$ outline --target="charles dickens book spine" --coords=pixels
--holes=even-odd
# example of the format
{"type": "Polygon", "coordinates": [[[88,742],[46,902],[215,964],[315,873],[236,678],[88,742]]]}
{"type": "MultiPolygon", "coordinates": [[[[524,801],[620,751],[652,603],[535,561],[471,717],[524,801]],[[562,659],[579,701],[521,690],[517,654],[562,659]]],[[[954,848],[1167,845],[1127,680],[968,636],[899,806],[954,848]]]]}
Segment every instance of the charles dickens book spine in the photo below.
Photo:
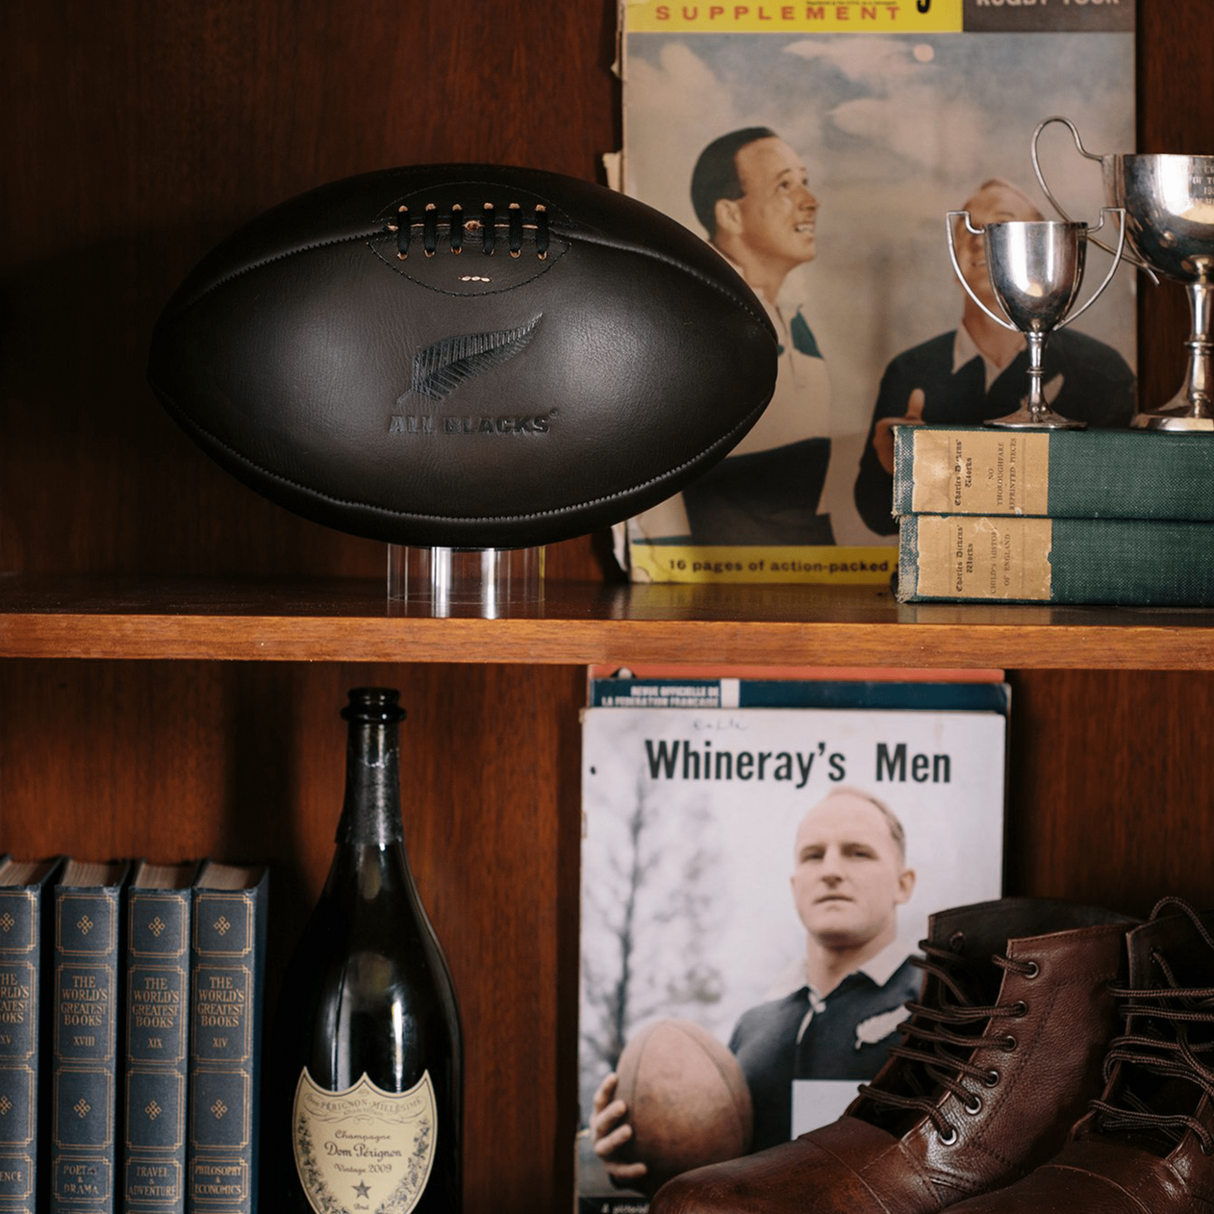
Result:
{"type": "Polygon", "coordinates": [[[42,963],[52,934],[45,920],[51,903],[47,890],[60,861],[22,862],[6,857],[0,863],[0,1214],[33,1214],[44,1205],[38,1165],[40,1124],[44,1121],[46,1073],[40,1065],[46,1002],[43,997],[44,971],[49,975],[51,965],[42,963]]]}
{"type": "Polygon", "coordinates": [[[189,961],[192,881],[198,866],[193,863],[165,867],[141,861],[132,880],[127,905],[125,1130],[122,1173],[122,1189],[126,1214],[180,1214],[184,1210],[186,1150],[186,1097],[189,1006],[189,961]]]}
{"type": "Polygon", "coordinates": [[[1214,606],[1214,527],[1204,523],[1156,520],[914,515],[901,518],[897,598],[902,601],[953,600],[1156,606],[1214,606]]]}
{"type": "Polygon", "coordinates": [[[959,514],[1214,521],[1214,444],[1201,432],[1126,430],[1066,430],[1031,432],[968,427],[898,426],[895,431],[893,514],[959,514]]]}
{"type": "Polygon", "coordinates": [[[264,866],[245,867],[207,862],[193,889],[188,1087],[189,1092],[186,1209],[189,1214],[247,1214],[255,1207],[257,1187],[257,1141],[260,1091],[262,1000],[268,874],[264,866]]]}
{"type": "Polygon", "coordinates": [[[121,999],[122,908],[129,863],[98,864],[69,860],[55,894],[52,1120],[50,1214],[111,1214],[116,1208],[116,1138],[119,1092],[117,1069],[121,999]]]}

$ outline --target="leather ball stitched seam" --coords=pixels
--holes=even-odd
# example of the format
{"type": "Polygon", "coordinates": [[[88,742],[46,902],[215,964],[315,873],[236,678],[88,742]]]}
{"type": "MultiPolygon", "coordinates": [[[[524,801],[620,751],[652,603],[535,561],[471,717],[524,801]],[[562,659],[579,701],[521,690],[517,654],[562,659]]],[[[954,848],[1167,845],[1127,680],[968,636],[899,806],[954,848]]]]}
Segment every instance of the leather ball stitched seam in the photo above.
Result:
{"type": "Polygon", "coordinates": [[[353,499],[342,498],[326,494],[267,468],[237,451],[199,423],[150,379],[151,386],[165,405],[230,459],[267,479],[321,502],[335,506],[354,508],[385,517],[439,523],[461,524],[525,522],[560,517],[592,507],[606,505],[672,479],[722,446],[733,446],[734,436],[746,431],[767,405],[766,399],[727,433],[676,466],[661,474],[614,493],[586,499],[546,510],[517,514],[479,515],[448,515],[397,510],[353,499]]]}

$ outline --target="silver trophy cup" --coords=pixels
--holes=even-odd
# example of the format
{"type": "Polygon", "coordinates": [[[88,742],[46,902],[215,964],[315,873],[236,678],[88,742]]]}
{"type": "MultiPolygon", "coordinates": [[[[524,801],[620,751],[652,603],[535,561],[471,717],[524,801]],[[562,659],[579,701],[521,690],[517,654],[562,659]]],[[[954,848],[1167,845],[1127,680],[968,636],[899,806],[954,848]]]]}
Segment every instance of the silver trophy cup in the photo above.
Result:
{"type": "Polygon", "coordinates": [[[1140,411],[1132,424],[1147,429],[1214,431],[1214,380],[1210,371],[1214,343],[1212,316],[1214,284],[1214,155],[1127,154],[1098,155],[1085,150],[1074,122],[1056,115],[1039,124],[1033,136],[1032,157],[1037,179],[1059,215],[1067,216],[1045,181],[1038,155],[1038,143],[1043,130],[1053,122],[1066,125],[1080,154],[1101,164],[1106,200],[1126,211],[1127,260],[1142,269],[1157,283],[1159,275],[1186,285],[1192,324],[1186,344],[1188,355],[1183,387],[1172,399],[1153,411],[1140,411]]]}
{"type": "Polygon", "coordinates": [[[1086,423],[1061,416],[1046,402],[1043,380],[1043,356],[1049,335],[1077,318],[1101,295],[1115,273],[1125,238],[1125,214],[1114,208],[1103,208],[1100,223],[1094,229],[1073,221],[1007,221],[975,228],[967,211],[948,212],[948,242],[953,269],[970,298],[992,319],[1009,330],[1018,330],[1026,336],[1029,357],[1028,394],[1024,404],[1014,413],[984,422],[989,426],[1014,429],[1083,429],[1086,423]],[[1085,303],[1074,309],[1083,279],[1088,239],[1104,226],[1106,214],[1115,211],[1119,216],[1119,234],[1114,259],[1102,283],[1085,303]],[[970,234],[984,237],[985,257],[991,288],[1006,317],[1000,317],[979,298],[963,274],[956,252],[955,226],[962,221],[970,234]]]}

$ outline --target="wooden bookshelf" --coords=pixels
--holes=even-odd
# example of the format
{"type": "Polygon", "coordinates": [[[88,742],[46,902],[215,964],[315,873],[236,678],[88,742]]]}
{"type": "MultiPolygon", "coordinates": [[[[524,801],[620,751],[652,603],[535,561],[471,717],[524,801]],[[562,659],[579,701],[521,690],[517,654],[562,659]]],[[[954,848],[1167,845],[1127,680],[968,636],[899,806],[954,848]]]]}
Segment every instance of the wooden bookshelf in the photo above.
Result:
{"type": "MultiPolygon", "coordinates": [[[[0,7],[2,293],[0,320],[0,849],[24,856],[270,859],[272,871],[268,994],[273,1016],[280,966],[326,873],[342,788],[345,730],[337,715],[349,686],[372,680],[399,687],[410,714],[402,736],[409,849],[421,890],[452,964],[467,1033],[467,1209],[550,1214],[571,1208],[576,1107],[580,726],[587,662],[666,662],[1005,670],[1013,691],[1006,890],[1071,897],[1142,915],[1163,892],[1214,907],[1214,741],[1214,612],[897,604],[886,591],[779,587],[625,586],[612,577],[601,535],[551,548],[544,604],[499,619],[431,618],[391,609],[385,598],[383,548],[311,525],[263,501],[214,466],[170,421],[145,384],[148,336],[165,299],[203,252],[243,221],[318,183],[391,164],[490,159],[602,180],[601,156],[621,146],[613,1],[539,7],[516,0],[316,0],[154,5],[134,0],[12,0],[0,7]]],[[[1139,149],[1211,152],[1208,97],[1214,65],[1214,6],[1207,0],[1138,3],[1139,149]]],[[[1141,286],[1139,381],[1147,397],[1166,400],[1179,381],[1188,307],[1179,288],[1141,286]]]]}
{"type": "Polygon", "coordinates": [[[601,582],[551,582],[542,601],[504,607],[500,618],[486,619],[470,613],[435,619],[425,605],[387,599],[383,584],[366,579],[273,583],[0,575],[0,657],[129,660],[202,660],[539,664],[543,665],[704,661],[704,655],[735,665],[798,663],[829,667],[1214,670],[1214,611],[1071,607],[898,604],[888,591],[856,587],[618,585],[601,582]]]}

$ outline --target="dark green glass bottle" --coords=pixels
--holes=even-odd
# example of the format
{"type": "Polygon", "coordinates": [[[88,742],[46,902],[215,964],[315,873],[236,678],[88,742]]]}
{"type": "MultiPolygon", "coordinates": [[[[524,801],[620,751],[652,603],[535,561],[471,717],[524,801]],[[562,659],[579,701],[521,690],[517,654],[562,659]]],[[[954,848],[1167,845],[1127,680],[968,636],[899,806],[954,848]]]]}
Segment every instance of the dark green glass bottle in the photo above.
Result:
{"type": "Polygon", "coordinates": [[[437,1214],[461,1214],[462,1048],[457,1004],[446,961],[420,901],[408,863],[400,808],[399,725],[406,715],[392,689],[362,688],[351,691],[342,715],[349,724],[345,797],[332,864],[323,891],[286,974],[271,1051],[277,1090],[275,1140],[282,1191],[269,1194],[275,1207],[320,1214],[437,1214]]]}

